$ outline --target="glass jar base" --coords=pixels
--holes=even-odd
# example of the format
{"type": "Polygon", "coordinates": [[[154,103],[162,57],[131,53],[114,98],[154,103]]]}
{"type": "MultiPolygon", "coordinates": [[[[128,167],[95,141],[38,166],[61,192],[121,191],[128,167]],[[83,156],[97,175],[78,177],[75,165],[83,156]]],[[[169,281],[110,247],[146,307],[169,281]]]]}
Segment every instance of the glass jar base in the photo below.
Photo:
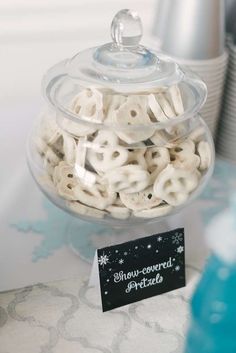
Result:
{"type": "Polygon", "coordinates": [[[164,232],[169,230],[167,220],[151,224],[146,224],[123,228],[125,227],[108,227],[110,226],[95,223],[83,222],[77,219],[76,219],[68,225],[67,236],[67,243],[69,248],[78,256],[88,263],[92,263],[96,249],[105,247],[125,242],[134,240],[141,237],[148,236],[158,233],[164,232]]]}

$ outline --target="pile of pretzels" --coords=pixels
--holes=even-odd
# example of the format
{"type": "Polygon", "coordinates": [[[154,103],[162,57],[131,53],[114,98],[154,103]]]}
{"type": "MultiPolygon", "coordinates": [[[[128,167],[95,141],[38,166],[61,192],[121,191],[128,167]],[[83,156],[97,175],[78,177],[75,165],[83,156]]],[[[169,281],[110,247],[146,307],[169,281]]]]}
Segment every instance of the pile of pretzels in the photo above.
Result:
{"type": "Polygon", "coordinates": [[[41,185],[47,181],[53,189],[65,202],[67,207],[75,213],[96,218],[110,217],[120,219],[126,219],[130,217],[149,218],[159,217],[168,214],[176,207],[185,203],[191,194],[198,186],[202,177],[209,168],[212,162],[212,154],[210,146],[206,139],[204,127],[200,126],[184,135],[185,124],[181,123],[162,129],[158,129],[158,123],[167,122],[185,113],[180,90],[176,84],[168,89],[159,90],[153,93],[146,93],[123,95],[108,90],[93,88],[88,88],[82,91],[70,101],[68,108],[78,120],[70,120],[64,116],[56,117],[56,113],[44,113],[41,119],[40,126],[34,139],[34,143],[42,161],[45,174],[41,180],[41,185]]]}

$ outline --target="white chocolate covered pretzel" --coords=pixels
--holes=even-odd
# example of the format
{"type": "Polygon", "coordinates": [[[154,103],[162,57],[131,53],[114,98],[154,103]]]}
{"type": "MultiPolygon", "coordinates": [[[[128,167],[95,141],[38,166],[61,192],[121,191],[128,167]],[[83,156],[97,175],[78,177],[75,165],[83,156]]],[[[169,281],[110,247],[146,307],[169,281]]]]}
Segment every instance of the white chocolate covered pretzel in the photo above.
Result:
{"type": "Polygon", "coordinates": [[[164,130],[165,129],[159,130],[160,129],[156,130],[154,134],[152,135],[150,139],[153,143],[155,145],[161,147],[166,147],[170,148],[174,146],[174,145],[171,141],[170,143],[170,138],[169,134],[164,130]]]}
{"type": "Polygon", "coordinates": [[[115,115],[120,107],[121,107],[121,105],[125,103],[127,98],[126,96],[115,94],[116,95],[111,95],[106,98],[104,102],[104,106],[105,104],[104,110],[106,114],[106,121],[112,124],[115,119],[115,115]]]}
{"type": "Polygon", "coordinates": [[[59,158],[62,159],[64,157],[63,142],[63,135],[61,135],[52,143],[48,143],[48,145],[59,158]]]}
{"type": "Polygon", "coordinates": [[[60,160],[60,158],[57,153],[55,153],[53,149],[47,145],[43,139],[39,137],[36,137],[34,140],[35,146],[42,159],[43,165],[46,170],[48,175],[51,177],[52,177],[55,166],[56,166],[59,164],[60,160]]]}
{"type": "Polygon", "coordinates": [[[148,97],[148,105],[150,109],[156,120],[157,121],[161,122],[165,122],[169,119],[168,118],[164,113],[161,107],[154,94],[150,94],[148,97]]]}
{"type": "Polygon", "coordinates": [[[60,128],[57,123],[56,118],[56,114],[52,112],[45,112],[41,114],[40,134],[42,138],[46,143],[50,145],[54,144],[62,134],[62,132],[60,128]]]}
{"type": "Polygon", "coordinates": [[[182,169],[176,169],[173,165],[169,164],[158,176],[154,184],[153,188],[155,196],[163,200],[169,204],[173,206],[177,206],[183,203],[187,200],[188,196],[197,186],[199,182],[199,173],[197,170],[193,171],[190,171],[182,169]]]}
{"type": "Polygon", "coordinates": [[[60,121],[60,125],[64,131],[65,131],[72,136],[73,136],[76,138],[87,136],[87,135],[92,134],[96,131],[97,128],[95,126],[87,124],[82,121],[79,121],[79,117],[77,122],[72,121],[67,118],[62,118],[58,120],[60,121]]]}
{"type": "Polygon", "coordinates": [[[160,105],[162,110],[167,118],[171,118],[169,119],[176,117],[176,115],[173,109],[173,108],[170,103],[166,97],[164,93],[160,93],[156,95],[156,98],[160,105]]]}
{"type": "Polygon", "coordinates": [[[78,115],[85,119],[87,118],[92,121],[96,121],[100,122],[104,119],[103,112],[103,96],[101,92],[94,88],[87,88],[81,92],[73,99],[70,107],[72,111],[73,112],[78,115]]]}
{"type": "Polygon", "coordinates": [[[176,153],[184,151],[185,152],[195,153],[195,145],[193,141],[189,139],[184,139],[186,140],[182,141],[169,151],[171,152],[169,153],[176,153]]]}
{"type": "Polygon", "coordinates": [[[128,149],[128,158],[126,163],[132,165],[139,165],[143,167],[143,169],[147,169],[147,164],[146,160],[145,155],[147,149],[144,143],[137,148],[132,149],[128,149]]]}
{"type": "Polygon", "coordinates": [[[90,148],[88,148],[87,157],[89,162],[94,169],[98,172],[105,172],[111,169],[113,169],[123,165],[127,162],[128,158],[128,150],[118,144],[118,138],[115,133],[108,130],[101,130],[90,145],[90,148]]]}
{"type": "Polygon", "coordinates": [[[185,138],[188,132],[187,129],[186,125],[183,123],[179,123],[177,124],[176,124],[171,127],[166,129],[166,130],[170,133],[172,141],[174,139],[180,139],[185,138]]]}
{"type": "Polygon", "coordinates": [[[99,123],[104,120],[103,109],[103,97],[101,93],[97,89],[93,88],[89,88],[80,92],[72,101],[69,108],[74,114],[78,115],[78,120],[79,121],[75,122],[66,118],[62,118],[59,120],[62,128],[75,137],[86,136],[95,132],[97,128],[91,124],[86,124],[86,120],[92,123],[99,123]]]}
{"type": "Polygon", "coordinates": [[[180,115],[182,115],[184,112],[184,108],[182,99],[180,90],[178,86],[179,85],[172,85],[167,92],[167,96],[170,96],[170,100],[172,103],[174,109],[177,116],[180,115]]]}
{"type": "MultiPolygon", "coordinates": [[[[167,93],[158,94],[156,97],[164,113],[167,118],[172,119],[181,114],[183,114],[184,110],[181,96],[178,87],[172,86],[167,93]],[[169,95],[169,100],[168,98],[169,95]]],[[[186,131],[184,124],[177,124],[165,129],[171,136],[170,140],[171,139],[178,138],[182,136],[183,136],[186,131]]]]}
{"type": "Polygon", "coordinates": [[[77,181],[74,174],[74,170],[72,166],[69,165],[65,162],[63,161],[59,163],[59,164],[54,170],[53,176],[53,180],[54,184],[56,187],[59,195],[67,200],[77,200],[77,198],[74,190],[78,182],[77,181]]]}
{"type": "Polygon", "coordinates": [[[169,164],[170,160],[170,155],[168,149],[164,147],[149,147],[145,155],[148,167],[148,171],[150,172],[150,181],[152,184],[155,180],[158,174],[169,164]]]}
{"type": "Polygon", "coordinates": [[[128,208],[115,205],[110,205],[112,206],[108,206],[106,209],[111,216],[118,219],[124,219],[122,220],[129,218],[131,212],[130,211],[128,208]]]}
{"type": "Polygon", "coordinates": [[[192,131],[191,132],[188,136],[188,140],[189,139],[195,142],[196,143],[200,142],[203,138],[205,134],[205,130],[203,126],[196,128],[192,131]]]}
{"type": "Polygon", "coordinates": [[[116,192],[124,191],[127,193],[131,193],[138,192],[145,189],[149,184],[150,180],[150,176],[148,172],[138,165],[128,165],[108,171],[104,176],[104,180],[108,182],[110,189],[116,192]]]}
{"type": "Polygon", "coordinates": [[[211,156],[211,149],[209,143],[205,141],[201,141],[197,146],[197,153],[198,153],[200,157],[200,161],[199,170],[202,171],[203,171],[209,168],[210,166],[212,157],[211,156]]]}
{"type": "Polygon", "coordinates": [[[76,147],[77,147],[75,139],[69,135],[64,133],[63,136],[63,147],[64,159],[67,163],[71,164],[75,163],[76,153],[76,147]]]}
{"type": "Polygon", "coordinates": [[[132,210],[138,210],[149,209],[158,205],[162,202],[162,200],[157,198],[154,194],[152,185],[144,190],[139,192],[133,193],[120,192],[119,194],[121,200],[126,207],[132,210]]]}
{"type": "Polygon", "coordinates": [[[174,147],[185,139],[184,134],[181,132],[180,134],[178,130],[177,132],[175,125],[170,129],[174,131],[171,131],[170,133],[169,129],[160,129],[162,130],[157,129],[154,134],[150,139],[156,146],[164,147],[168,148],[172,148],[174,147]]]}
{"type": "Polygon", "coordinates": [[[101,219],[107,214],[107,212],[87,206],[82,204],[78,201],[69,201],[68,200],[67,205],[71,210],[77,214],[84,216],[88,216],[101,219]]]}
{"type": "Polygon", "coordinates": [[[144,218],[152,218],[164,216],[172,211],[173,207],[167,204],[161,204],[156,207],[149,209],[134,211],[133,214],[135,217],[144,218]]]}
{"type": "Polygon", "coordinates": [[[174,166],[178,168],[181,168],[187,170],[194,170],[198,168],[200,164],[200,160],[199,156],[195,154],[195,145],[193,141],[189,139],[186,139],[186,140],[182,142],[174,147],[170,149],[170,155],[171,161],[174,166]]]}
{"type": "Polygon", "coordinates": [[[88,187],[79,182],[75,187],[74,192],[75,190],[76,200],[77,200],[86,205],[102,210],[106,209],[108,206],[112,205],[114,201],[116,198],[116,193],[108,189],[107,185],[100,184],[98,183],[88,187]]]}
{"type": "Polygon", "coordinates": [[[113,112],[112,116],[112,120],[114,124],[126,125],[126,128],[120,128],[116,130],[116,134],[120,137],[119,138],[129,144],[136,143],[148,139],[154,133],[153,127],[147,125],[151,125],[150,119],[147,113],[147,100],[146,96],[140,96],[132,95],[127,98],[125,102],[118,109],[113,112]],[[132,129],[131,126],[135,125],[145,125],[139,129],[132,129]]]}
{"type": "Polygon", "coordinates": [[[114,206],[125,207],[125,206],[121,200],[119,196],[119,194],[117,194],[117,198],[115,200],[113,204],[114,206]]]}
{"type": "Polygon", "coordinates": [[[48,163],[54,167],[58,165],[60,161],[60,159],[54,151],[50,148],[48,148],[46,153],[45,155],[45,159],[48,163]]]}
{"type": "Polygon", "coordinates": [[[54,184],[56,185],[59,195],[63,197],[68,200],[75,200],[80,202],[85,205],[103,210],[104,209],[113,203],[116,198],[116,193],[107,190],[107,186],[97,183],[89,187],[85,185],[76,177],[74,169],[69,165],[65,162],[60,162],[59,166],[55,168],[53,178],[54,184]]]}

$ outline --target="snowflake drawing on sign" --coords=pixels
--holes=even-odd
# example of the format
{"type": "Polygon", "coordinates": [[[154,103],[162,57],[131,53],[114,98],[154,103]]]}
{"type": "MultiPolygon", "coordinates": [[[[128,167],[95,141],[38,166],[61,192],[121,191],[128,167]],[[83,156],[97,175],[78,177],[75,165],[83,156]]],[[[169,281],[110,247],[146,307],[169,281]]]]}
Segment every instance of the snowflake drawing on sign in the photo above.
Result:
{"type": "Polygon", "coordinates": [[[178,264],[175,268],[175,271],[179,272],[178,271],[180,270],[180,266],[178,264]]]}
{"type": "Polygon", "coordinates": [[[120,266],[121,265],[124,263],[124,259],[120,259],[119,262],[120,266]]]}
{"type": "Polygon", "coordinates": [[[181,233],[176,232],[172,237],[172,244],[176,244],[179,245],[183,240],[183,234],[181,233]]]}
{"type": "Polygon", "coordinates": [[[176,249],[177,253],[181,254],[184,250],[184,247],[182,246],[180,246],[176,249]]]}
{"type": "Polygon", "coordinates": [[[98,261],[99,265],[103,267],[109,263],[109,256],[105,254],[104,255],[104,251],[103,253],[98,259],[98,261]]]}
{"type": "Polygon", "coordinates": [[[158,242],[161,242],[162,241],[162,237],[160,235],[157,239],[158,242]]]}
{"type": "Polygon", "coordinates": [[[152,244],[148,244],[147,249],[151,249],[152,246],[150,245],[152,244]]]}

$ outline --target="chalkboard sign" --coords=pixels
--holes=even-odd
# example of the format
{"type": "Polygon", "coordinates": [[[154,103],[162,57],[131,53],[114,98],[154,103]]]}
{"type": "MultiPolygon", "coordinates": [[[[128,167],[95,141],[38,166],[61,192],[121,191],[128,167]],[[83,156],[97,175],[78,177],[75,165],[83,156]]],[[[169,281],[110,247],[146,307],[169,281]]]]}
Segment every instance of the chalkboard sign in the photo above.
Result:
{"type": "Polygon", "coordinates": [[[97,250],[98,265],[103,311],[106,311],[150,297],[160,294],[185,286],[185,267],[184,244],[184,229],[180,228],[165,233],[157,234],[120,244],[100,249],[97,250]]]}

